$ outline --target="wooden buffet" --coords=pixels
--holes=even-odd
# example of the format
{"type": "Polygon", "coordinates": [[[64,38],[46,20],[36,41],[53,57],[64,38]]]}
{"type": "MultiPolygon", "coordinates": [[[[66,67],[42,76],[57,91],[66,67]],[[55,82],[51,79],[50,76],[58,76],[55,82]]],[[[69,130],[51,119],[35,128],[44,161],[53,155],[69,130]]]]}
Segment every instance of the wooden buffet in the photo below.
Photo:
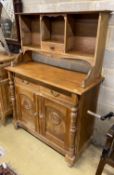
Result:
{"type": "Polygon", "coordinates": [[[10,90],[13,107],[14,126],[24,128],[41,140],[65,156],[65,158],[69,166],[72,166],[77,159],[88,144],[92,136],[94,125],[94,119],[87,114],[87,110],[95,111],[96,107],[99,88],[100,83],[102,79],[101,73],[106,36],[109,12],[85,12],[81,13],[63,13],[53,14],[54,13],[47,14],[28,14],[20,13],[19,15],[22,53],[12,62],[11,66],[6,68],[8,71],[10,83],[10,90]]]}

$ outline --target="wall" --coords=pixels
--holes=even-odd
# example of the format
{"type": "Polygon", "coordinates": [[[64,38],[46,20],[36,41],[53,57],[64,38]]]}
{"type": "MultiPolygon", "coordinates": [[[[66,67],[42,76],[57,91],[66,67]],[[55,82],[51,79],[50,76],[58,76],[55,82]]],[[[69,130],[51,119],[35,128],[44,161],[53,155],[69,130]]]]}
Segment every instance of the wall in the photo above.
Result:
{"type": "MultiPolygon", "coordinates": [[[[103,115],[110,111],[114,111],[114,14],[112,15],[110,15],[107,38],[106,47],[104,57],[103,70],[103,74],[105,78],[104,82],[101,84],[97,110],[98,113],[103,115]]],[[[111,119],[113,120],[103,122],[98,120],[96,120],[95,128],[94,133],[93,142],[98,145],[103,145],[105,138],[106,131],[107,131],[114,121],[114,119],[111,119]]],[[[35,0],[29,1],[29,3],[26,2],[26,0],[23,0],[24,4],[24,6],[25,12],[27,7],[27,10],[31,9],[34,3],[38,4],[38,2],[41,4],[45,4],[51,2],[55,3],[60,1],[58,0],[35,0]]],[[[88,4],[81,4],[81,8],[83,9],[82,5],[86,6],[84,8],[91,10],[91,8],[98,8],[100,7],[99,4],[91,6],[88,6],[88,4]]],[[[108,7],[106,6],[113,7],[111,3],[112,2],[114,3],[113,1],[109,0],[108,4],[106,0],[104,0],[105,2],[105,4],[101,6],[104,8],[108,7]]],[[[59,2],[68,2],[70,1],[68,0],[62,0],[59,2]]],[[[95,1],[90,0],[90,2],[94,3],[95,1]]],[[[77,1],[76,0],[73,0],[69,2],[77,1]]],[[[80,6],[74,8],[80,8],[80,6]]],[[[100,2],[100,0],[97,1],[100,2]]],[[[80,1],[78,0],[78,2],[80,1]]],[[[88,0],[87,2],[89,2],[88,0]]],[[[81,1],[83,0],[80,0],[81,1]]],[[[65,6],[64,7],[65,9],[65,6]]]]}
{"type": "MultiPolygon", "coordinates": [[[[100,93],[99,95],[97,111],[98,113],[103,115],[111,111],[114,112],[114,14],[110,15],[108,30],[107,37],[106,47],[105,51],[103,67],[103,74],[105,78],[105,79],[102,84],[100,89],[100,93]]],[[[103,122],[103,121],[96,120],[95,130],[94,135],[94,143],[97,143],[95,144],[100,145],[104,143],[105,136],[104,136],[106,132],[113,123],[114,125],[114,119],[111,119],[113,120],[103,122]]]]}
{"type": "Polygon", "coordinates": [[[37,0],[27,1],[23,0],[23,8],[25,13],[30,12],[28,13],[33,13],[42,12],[40,13],[47,12],[55,12],[53,13],[60,12],[66,12],[85,11],[94,11],[103,10],[101,11],[108,10],[114,10],[114,1],[112,0],[69,0],[71,1],[67,0],[37,0]]]}

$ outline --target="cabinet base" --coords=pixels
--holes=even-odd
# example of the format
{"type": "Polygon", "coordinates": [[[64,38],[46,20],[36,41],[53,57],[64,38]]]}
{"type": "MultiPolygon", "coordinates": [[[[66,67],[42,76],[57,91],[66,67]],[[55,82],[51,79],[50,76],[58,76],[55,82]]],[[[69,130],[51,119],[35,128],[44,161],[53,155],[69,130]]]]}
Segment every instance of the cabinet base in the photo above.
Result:
{"type": "Polygon", "coordinates": [[[71,157],[67,154],[65,155],[65,159],[66,161],[68,166],[71,167],[75,164],[76,158],[76,156],[75,155],[71,157]]]}
{"type": "Polygon", "coordinates": [[[45,137],[42,135],[37,132],[39,131],[34,131],[30,129],[24,124],[22,123],[24,122],[18,121],[13,121],[15,129],[17,129],[21,128],[25,130],[31,134],[35,137],[42,141],[43,142],[48,145],[52,148],[60,153],[60,154],[65,155],[67,154],[67,151],[64,149],[55,144],[50,140],[49,140],[45,137]]]}
{"type": "Polygon", "coordinates": [[[7,124],[6,120],[8,117],[9,116],[13,113],[12,110],[13,109],[9,110],[7,113],[1,114],[0,115],[0,123],[4,126],[8,125],[7,124]]]}

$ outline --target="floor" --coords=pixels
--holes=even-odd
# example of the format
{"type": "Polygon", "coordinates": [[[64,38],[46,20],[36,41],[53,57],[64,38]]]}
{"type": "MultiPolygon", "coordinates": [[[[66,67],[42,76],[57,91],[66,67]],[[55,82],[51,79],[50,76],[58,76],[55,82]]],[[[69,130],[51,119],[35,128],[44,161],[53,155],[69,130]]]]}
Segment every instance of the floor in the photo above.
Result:
{"type": "MultiPolygon", "coordinates": [[[[58,174],[65,175],[82,175],[84,172],[84,175],[95,175],[96,168],[98,164],[99,159],[101,152],[101,150],[92,145],[84,152],[82,156],[73,168],[69,168],[64,160],[64,157],[37,139],[22,129],[15,130],[12,124],[8,124],[6,127],[2,126],[0,126],[0,147],[4,148],[5,154],[0,158],[0,162],[6,162],[10,164],[16,171],[20,175],[60,175],[58,174]]],[[[114,175],[114,170],[106,165],[103,175],[114,175]]]]}

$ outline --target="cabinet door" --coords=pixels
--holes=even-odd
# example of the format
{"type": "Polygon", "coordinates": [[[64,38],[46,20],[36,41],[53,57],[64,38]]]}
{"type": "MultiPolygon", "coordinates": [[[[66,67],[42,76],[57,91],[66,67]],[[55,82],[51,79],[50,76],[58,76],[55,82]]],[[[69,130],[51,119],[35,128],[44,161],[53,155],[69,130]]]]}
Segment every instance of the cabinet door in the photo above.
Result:
{"type": "Polygon", "coordinates": [[[20,86],[16,86],[16,100],[17,104],[16,102],[17,116],[17,120],[21,121],[27,128],[33,131],[39,131],[38,116],[38,95],[37,97],[33,91],[32,93],[32,89],[27,89],[26,87],[20,86]]]}
{"type": "Polygon", "coordinates": [[[5,116],[12,113],[12,107],[10,98],[10,94],[9,83],[8,79],[3,79],[5,80],[1,80],[0,83],[0,115],[2,118],[2,120],[5,120],[5,116]]]}
{"type": "Polygon", "coordinates": [[[58,146],[59,146],[64,149],[67,149],[68,147],[69,130],[70,122],[70,111],[69,109],[65,107],[60,104],[54,102],[44,98],[42,98],[42,111],[40,115],[41,127],[41,133],[49,140],[58,146]]]}

